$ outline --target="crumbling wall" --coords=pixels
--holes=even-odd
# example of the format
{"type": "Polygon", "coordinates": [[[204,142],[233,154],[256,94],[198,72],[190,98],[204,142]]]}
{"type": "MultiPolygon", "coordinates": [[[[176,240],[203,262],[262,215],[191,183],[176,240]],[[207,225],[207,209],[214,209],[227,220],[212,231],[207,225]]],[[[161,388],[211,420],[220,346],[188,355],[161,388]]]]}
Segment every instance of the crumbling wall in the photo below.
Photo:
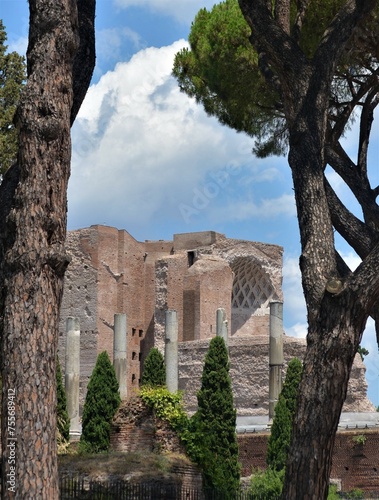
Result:
{"type": "MultiPolygon", "coordinates": [[[[255,416],[268,414],[269,392],[269,336],[247,338],[229,338],[230,374],[232,384],[234,403],[239,416],[255,416]]],[[[179,344],[179,389],[185,391],[183,400],[188,413],[194,413],[197,408],[197,399],[196,395],[201,385],[201,377],[204,363],[204,359],[209,347],[209,340],[191,342],[184,342],[179,344]]],[[[365,368],[358,354],[355,359],[351,377],[349,382],[348,397],[343,408],[344,413],[357,411],[364,412],[376,411],[374,407],[367,397],[367,383],[365,379],[365,368]]],[[[285,361],[282,375],[284,380],[288,362],[295,357],[302,359],[306,348],[306,340],[284,336],[284,357],[285,361]]]]}
{"type": "MultiPolygon", "coordinates": [[[[379,429],[359,429],[354,431],[338,431],[336,435],[332,461],[331,479],[338,484],[343,492],[348,492],[354,489],[359,489],[371,494],[369,498],[378,498],[379,488],[379,476],[378,472],[379,452],[379,429]],[[355,442],[354,439],[357,435],[363,435],[365,441],[362,445],[355,442]],[[372,496],[375,492],[376,496],[372,496]]],[[[237,437],[239,448],[239,460],[242,466],[241,474],[245,477],[251,475],[253,470],[258,468],[263,469],[267,467],[266,463],[267,443],[269,433],[253,433],[249,434],[238,434],[237,437]]]]}
{"type": "Polygon", "coordinates": [[[66,331],[66,321],[68,316],[79,317],[81,331],[80,342],[80,412],[83,406],[87,387],[96,359],[98,332],[97,326],[98,304],[97,300],[98,290],[97,270],[93,265],[90,256],[81,250],[81,237],[91,238],[91,230],[80,230],[67,233],[66,248],[71,257],[71,261],[65,275],[64,288],[60,316],[58,352],[63,374],[65,373],[66,331]]]}

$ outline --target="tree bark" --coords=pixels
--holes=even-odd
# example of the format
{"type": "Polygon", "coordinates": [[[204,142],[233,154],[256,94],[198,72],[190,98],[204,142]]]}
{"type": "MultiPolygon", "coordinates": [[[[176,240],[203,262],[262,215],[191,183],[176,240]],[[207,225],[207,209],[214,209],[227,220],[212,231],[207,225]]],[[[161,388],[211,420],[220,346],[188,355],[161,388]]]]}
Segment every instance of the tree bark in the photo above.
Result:
{"type": "MultiPolygon", "coordinates": [[[[56,388],[55,375],[60,304],[62,295],[64,273],[69,261],[64,246],[66,233],[67,187],[70,170],[71,148],[70,132],[71,118],[74,101],[73,82],[74,78],[73,63],[75,54],[86,42],[86,37],[80,38],[77,3],[71,0],[29,0],[30,22],[28,54],[28,78],[15,118],[19,133],[19,150],[17,163],[6,175],[0,189],[0,227],[1,231],[0,248],[0,328],[2,344],[2,498],[26,498],[51,499],[59,498],[58,483],[56,433],[56,388]]],[[[82,97],[76,101],[75,116],[85,93],[81,88],[82,97]]],[[[87,45],[88,55],[94,47],[87,45]]],[[[90,28],[91,20],[85,25],[90,28]]]]}

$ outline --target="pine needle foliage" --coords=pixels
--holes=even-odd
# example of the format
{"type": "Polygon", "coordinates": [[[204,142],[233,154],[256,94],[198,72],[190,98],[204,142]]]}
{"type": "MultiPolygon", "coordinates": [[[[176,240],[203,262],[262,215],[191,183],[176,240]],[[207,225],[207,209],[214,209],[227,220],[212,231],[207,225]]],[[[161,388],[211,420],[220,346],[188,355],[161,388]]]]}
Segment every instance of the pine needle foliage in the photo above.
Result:
{"type": "Polygon", "coordinates": [[[297,407],[297,398],[302,372],[302,362],[297,358],[293,358],[288,365],[285,381],[276,406],[271,432],[268,442],[267,457],[267,465],[277,471],[285,469],[290,442],[294,415],[297,407]]]}
{"type": "Polygon", "coordinates": [[[198,403],[198,410],[192,418],[190,424],[190,438],[187,442],[187,450],[192,459],[199,464],[202,469],[205,489],[210,488],[218,491],[225,499],[234,498],[239,487],[240,475],[240,465],[238,461],[238,447],[236,435],[236,411],[233,404],[233,397],[229,369],[229,362],[227,349],[224,340],[220,337],[216,337],[211,340],[209,349],[206,356],[202,375],[201,388],[197,395],[198,403]]]}
{"type": "Polygon", "coordinates": [[[80,441],[80,447],[81,451],[93,453],[108,451],[110,443],[110,432],[112,419],[120,404],[119,387],[114,368],[106,350],[99,355],[88,385],[86,398],[83,410],[82,425],[82,433],[80,441]]]}
{"type": "Polygon", "coordinates": [[[143,373],[141,381],[141,386],[158,387],[165,386],[166,382],[165,364],[163,356],[159,350],[154,346],[149,352],[145,360],[143,368],[143,373]]]}
{"type": "Polygon", "coordinates": [[[16,52],[9,53],[6,43],[7,37],[4,24],[0,19],[0,182],[3,175],[16,160],[18,147],[18,136],[17,131],[13,123],[13,119],[19,99],[21,91],[24,85],[26,77],[26,69],[25,58],[16,52]]]}
{"type": "Polygon", "coordinates": [[[61,442],[60,444],[69,443],[70,419],[68,414],[67,405],[67,400],[62,378],[61,366],[60,365],[59,358],[57,357],[56,371],[57,403],[57,425],[59,438],[61,442]]]}

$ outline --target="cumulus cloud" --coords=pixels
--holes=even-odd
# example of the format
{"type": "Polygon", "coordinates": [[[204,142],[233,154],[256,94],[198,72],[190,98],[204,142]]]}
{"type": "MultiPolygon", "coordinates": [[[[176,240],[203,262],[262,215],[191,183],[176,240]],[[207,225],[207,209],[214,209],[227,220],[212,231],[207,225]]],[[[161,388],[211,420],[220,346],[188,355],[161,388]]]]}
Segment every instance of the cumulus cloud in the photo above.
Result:
{"type": "Polygon", "coordinates": [[[188,24],[193,20],[196,14],[201,8],[205,7],[209,10],[216,2],[213,0],[182,0],[179,2],[176,0],[115,0],[115,5],[121,8],[136,7],[146,7],[151,9],[152,11],[175,18],[177,21],[188,24]]]}
{"type": "Polygon", "coordinates": [[[139,52],[128,62],[117,64],[114,70],[103,75],[97,84],[90,87],[73,129],[73,171],[69,189],[69,226],[75,227],[96,223],[106,223],[110,220],[121,227],[141,226],[153,218],[166,217],[182,218],[179,206],[182,201],[191,198],[193,190],[202,185],[206,175],[231,167],[237,170],[245,162],[248,150],[245,137],[219,125],[217,121],[206,116],[202,108],[180,91],[171,73],[175,53],[187,44],[182,40],[166,47],[145,49],[139,52]]]}

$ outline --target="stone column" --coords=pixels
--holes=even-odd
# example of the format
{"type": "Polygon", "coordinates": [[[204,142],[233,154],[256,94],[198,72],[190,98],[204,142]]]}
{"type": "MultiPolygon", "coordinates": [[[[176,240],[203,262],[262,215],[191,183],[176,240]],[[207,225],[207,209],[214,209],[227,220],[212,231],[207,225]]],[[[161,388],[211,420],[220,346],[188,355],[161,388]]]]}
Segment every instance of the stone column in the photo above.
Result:
{"type": "Polygon", "coordinates": [[[166,377],[166,385],[168,390],[173,393],[178,392],[178,329],[177,312],[174,310],[166,310],[165,315],[165,355],[166,377]]]}
{"type": "Polygon", "coordinates": [[[270,327],[269,350],[269,420],[272,420],[274,415],[274,411],[282,386],[282,367],[284,362],[283,349],[283,304],[280,302],[270,302],[270,327]]]}
{"type": "Polygon", "coordinates": [[[221,308],[218,308],[216,314],[216,336],[222,337],[224,340],[226,347],[228,347],[228,322],[226,318],[226,314],[225,309],[221,308]]]}
{"type": "Polygon", "coordinates": [[[119,391],[121,400],[126,399],[127,395],[127,324],[127,319],[126,314],[114,314],[114,342],[113,365],[116,373],[116,377],[119,384],[119,391]]]}
{"type": "Polygon", "coordinates": [[[70,436],[79,436],[81,432],[79,420],[79,390],[80,368],[80,325],[79,318],[75,317],[68,317],[66,321],[66,341],[65,364],[65,386],[67,402],[67,408],[70,421],[70,436]]]}

